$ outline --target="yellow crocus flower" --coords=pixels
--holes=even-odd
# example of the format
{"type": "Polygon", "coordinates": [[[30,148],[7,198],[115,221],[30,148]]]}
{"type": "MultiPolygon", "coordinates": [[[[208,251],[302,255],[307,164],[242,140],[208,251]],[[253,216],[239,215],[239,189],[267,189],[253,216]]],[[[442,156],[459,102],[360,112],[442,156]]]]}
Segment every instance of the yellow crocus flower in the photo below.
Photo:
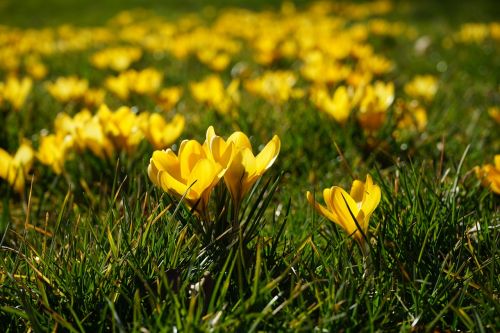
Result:
{"type": "Polygon", "coordinates": [[[225,182],[237,207],[244,196],[261,176],[273,165],[280,151],[280,139],[276,134],[266,145],[260,153],[255,156],[252,151],[252,147],[249,138],[243,133],[238,131],[234,133],[225,141],[216,135],[212,125],[207,131],[207,136],[205,145],[208,149],[212,158],[217,162],[228,168],[224,176],[225,182]],[[235,147],[231,155],[228,153],[231,145],[235,147]]]}
{"type": "Polygon", "coordinates": [[[179,101],[182,97],[183,91],[182,87],[167,87],[169,88],[164,88],[160,90],[156,99],[157,104],[164,110],[167,111],[171,110],[179,101]]]}
{"type": "Polygon", "coordinates": [[[500,107],[496,106],[493,106],[488,108],[488,113],[491,118],[497,123],[500,124],[500,107]]]}
{"type": "Polygon", "coordinates": [[[12,156],[2,148],[0,148],[0,178],[4,179],[13,187],[16,192],[21,193],[25,186],[25,179],[33,163],[34,157],[34,152],[30,144],[26,141],[21,143],[21,144],[14,156],[12,156]]]}
{"type": "Polygon", "coordinates": [[[480,167],[478,166],[475,167],[475,171],[483,186],[488,187],[495,193],[500,195],[500,154],[496,154],[494,158],[494,165],[491,164],[487,164],[480,167]]]}
{"type": "Polygon", "coordinates": [[[46,87],[49,93],[57,100],[64,103],[79,100],[83,98],[88,89],[88,81],[84,79],[80,79],[75,76],[71,76],[67,77],[59,77],[54,83],[50,82],[46,83],[46,87]]]}
{"type": "Polygon", "coordinates": [[[294,87],[297,81],[297,76],[291,71],[279,70],[277,71],[266,71],[262,76],[246,80],[244,85],[246,90],[252,94],[262,97],[267,101],[274,104],[282,104],[286,102],[291,98],[302,97],[303,91],[294,87]]]}
{"type": "Polygon", "coordinates": [[[155,185],[172,194],[178,197],[184,197],[184,201],[192,208],[194,208],[203,218],[208,219],[208,214],[207,209],[210,196],[213,189],[224,175],[226,169],[221,165],[208,157],[205,150],[200,143],[195,140],[186,140],[181,143],[177,156],[171,149],[154,151],[148,167],[148,176],[155,185]]]}
{"type": "Polygon", "coordinates": [[[16,77],[11,76],[7,78],[6,83],[2,84],[0,83],[0,102],[2,99],[9,102],[13,109],[17,111],[23,106],[32,87],[33,83],[31,78],[27,77],[20,79],[16,77]]]}
{"type": "Polygon", "coordinates": [[[364,241],[362,234],[358,228],[358,224],[365,236],[368,232],[369,220],[373,212],[379,204],[381,197],[381,191],[378,185],[374,184],[370,175],[367,175],[366,182],[355,180],[352,185],[350,193],[339,187],[335,186],[323,190],[323,195],[326,207],[316,202],[312,193],[308,191],[306,195],[309,202],[319,213],[331,221],[339,225],[348,235],[352,235],[361,245],[364,241]]]}
{"type": "Polygon", "coordinates": [[[114,111],[110,111],[108,107],[103,104],[99,109],[96,116],[97,116],[103,128],[105,135],[109,137],[117,149],[123,149],[130,153],[134,150],[136,146],[140,143],[143,138],[143,134],[140,130],[138,116],[128,107],[123,106],[114,111]]]}
{"type": "Polygon", "coordinates": [[[138,60],[142,57],[142,51],[140,48],[132,47],[112,47],[99,51],[92,55],[91,60],[92,64],[96,67],[100,69],[110,68],[116,71],[122,71],[128,69],[132,63],[138,60]]]}
{"type": "Polygon", "coordinates": [[[90,111],[86,109],[76,113],[74,117],[71,117],[65,113],[58,114],[54,123],[56,135],[64,137],[66,142],[72,142],[79,151],[84,151],[85,149],[89,149],[97,156],[103,158],[111,156],[114,149],[113,144],[105,134],[99,118],[97,115],[92,115],[90,111]]]}
{"type": "Polygon", "coordinates": [[[152,113],[146,117],[145,121],[141,122],[141,129],[145,137],[152,145],[156,149],[162,149],[171,145],[181,134],[184,128],[185,120],[182,115],[175,115],[171,122],[166,122],[164,118],[158,113],[152,113]]]}
{"type": "Polygon", "coordinates": [[[57,174],[61,174],[64,168],[64,164],[67,158],[68,151],[72,146],[72,141],[70,137],[61,135],[49,134],[50,135],[42,136],[41,139],[40,144],[36,155],[38,160],[43,164],[51,167],[53,171],[57,174]]]}
{"type": "Polygon", "coordinates": [[[234,109],[235,106],[239,104],[240,99],[239,92],[239,80],[237,79],[231,81],[229,85],[225,88],[221,78],[217,75],[210,75],[201,81],[197,82],[191,82],[190,85],[191,94],[196,101],[206,104],[211,107],[212,107],[221,114],[227,114],[234,109]]]}
{"type": "Polygon", "coordinates": [[[335,91],[331,98],[326,87],[317,88],[313,89],[311,94],[311,98],[314,104],[322,111],[326,113],[333,118],[340,124],[345,124],[351,112],[352,106],[351,99],[345,86],[339,86],[335,91]]]}
{"type": "Polygon", "coordinates": [[[438,88],[438,82],[437,78],[431,75],[417,75],[409,82],[404,86],[405,93],[410,96],[416,98],[421,98],[429,102],[433,100],[438,88]]]}
{"type": "Polygon", "coordinates": [[[394,101],[394,86],[393,82],[385,83],[378,81],[371,85],[366,86],[363,96],[360,102],[360,106],[358,116],[358,121],[363,128],[368,131],[375,131],[379,129],[385,121],[388,109],[394,101]]]}

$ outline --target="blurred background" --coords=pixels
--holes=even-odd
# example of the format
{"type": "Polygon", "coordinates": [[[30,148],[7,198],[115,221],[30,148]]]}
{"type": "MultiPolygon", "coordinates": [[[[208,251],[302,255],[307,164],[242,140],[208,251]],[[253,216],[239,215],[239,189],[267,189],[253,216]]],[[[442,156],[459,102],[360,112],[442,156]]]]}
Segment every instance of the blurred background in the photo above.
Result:
{"type": "MultiPolygon", "coordinates": [[[[165,1],[137,0],[107,0],[93,1],[71,0],[0,0],[0,24],[27,27],[50,26],[71,22],[76,25],[93,25],[102,23],[120,11],[126,9],[141,8],[154,11],[158,14],[166,16],[175,16],[181,13],[199,11],[208,6],[215,9],[225,7],[242,7],[252,9],[278,8],[283,1],[275,0],[214,0],[210,1],[192,0],[169,0],[165,1]]],[[[498,0],[485,0],[465,1],[443,0],[438,1],[428,0],[421,1],[392,1],[396,6],[396,13],[405,15],[410,20],[418,20],[418,24],[423,24],[427,21],[439,21],[444,25],[457,26],[460,22],[489,21],[498,20],[500,16],[500,4],[498,0]]],[[[300,0],[289,1],[295,3],[298,7],[306,5],[312,1],[300,0]]]]}

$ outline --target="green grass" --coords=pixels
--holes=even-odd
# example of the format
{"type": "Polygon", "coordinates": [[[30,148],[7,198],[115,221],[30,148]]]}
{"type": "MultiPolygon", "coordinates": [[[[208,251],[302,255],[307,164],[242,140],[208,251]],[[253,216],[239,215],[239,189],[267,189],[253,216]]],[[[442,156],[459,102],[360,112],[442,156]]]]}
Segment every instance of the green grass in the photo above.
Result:
{"type": "MultiPolygon", "coordinates": [[[[146,171],[153,149],[144,143],[132,157],[122,154],[113,160],[100,160],[88,152],[68,162],[64,177],[37,163],[32,190],[23,198],[12,192],[6,183],[0,180],[0,332],[34,331],[105,332],[111,331],[258,332],[301,331],[306,332],[459,331],[496,332],[500,326],[500,233],[499,196],[480,186],[472,167],[491,162],[500,149],[499,125],[490,119],[485,109],[499,103],[500,62],[498,42],[442,48],[441,40],[467,21],[492,21],[498,8],[493,2],[483,1],[472,11],[465,5],[425,3],[420,5],[401,3],[391,18],[414,25],[421,34],[429,34],[433,42],[424,56],[414,55],[413,41],[402,38],[373,38],[377,50],[396,62],[396,69],[385,78],[396,82],[397,95],[402,93],[403,83],[416,74],[430,73],[440,78],[439,92],[428,109],[429,123],[425,132],[403,143],[388,139],[386,145],[371,149],[353,119],[343,128],[303,100],[289,101],[280,110],[243,91],[238,121],[233,122],[198,104],[186,93],[185,105],[187,125],[182,138],[203,140],[207,126],[212,125],[225,137],[240,127],[252,138],[254,149],[277,133],[283,145],[276,164],[266,173],[246,203],[242,219],[256,228],[242,248],[233,244],[229,236],[220,240],[197,238],[195,216],[151,183],[146,171]],[[382,190],[382,200],[370,221],[372,236],[368,258],[336,225],[319,216],[308,204],[304,192],[311,190],[319,197],[322,189],[336,184],[348,188],[354,178],[362,179],[369,172],[382,190]],[[436,65],[445,62],[447,70],[439,73],[436,65]],[[469,231],[479,225],[477,232],[469,231]]],[[[2,24],[36,27],[70,22],[79,25],[101,25],[120,10],[143,6],[171,19],[196,10],[199,2],[144,3],[138,0],[104,1],[100,5],[79,1],[0,1],[2,24]]],[[[39,82],[22,113],[2,114],[0,127],[8,129],[0,146],[14,152],[20,137],[28,137],[37,145],[42,129],[53,130],[52,123],[58,111],[78,112],[76,104],[64,106],[49,97],[39,82]]],[[[165,85],[182,84],[202,78],[209,71],[191,58],[184,63],[167,56],[159,60],[147,54],[135,67],[154,66],[166,71],[165,85]]],[[[89,66],[89,51],[44,59],[50,69],[47,81],[72,72],[97,84],[106,76],[89,66]]],[[[228,195],[220,183],[213,206],[227,204],[228,195]]],[[[217,219],[217,228],[228,229],[227,211],[217,219]]],[[[245,6],[258,9],[279,6],[260,1],[245,6]]],[[[142,109],[154,107],[150,100],[133,100],[142,109]]],[[[380,139],[390,138],[389,127],[377,134],[380,139]]],[[[221,8],[234,2],[221,0],[215,4],[221,8]]],[[[108,102],[114,107],[124,103],[112,98],[108,102]]]]}

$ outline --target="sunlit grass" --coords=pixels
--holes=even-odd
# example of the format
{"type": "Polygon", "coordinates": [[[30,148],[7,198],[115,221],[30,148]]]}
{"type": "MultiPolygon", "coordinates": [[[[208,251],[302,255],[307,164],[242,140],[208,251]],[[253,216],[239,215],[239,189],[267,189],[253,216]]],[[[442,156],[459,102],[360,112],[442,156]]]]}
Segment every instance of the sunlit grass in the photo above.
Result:
{"type": "Polygon", "coordinates": [[[252,331],[495,331],[500,325],[500,268],[499,167],[495,165],[500,149],[498,126],[500,22],[493,22],[490,2],[479,3],[481,11],[438,4],[340,3],[317,5],[315,10],[304,4],[239,3],[252,11],[226,11],[227,0],[200,11],[197,4],[147,4],[146,10],[120,12],[143,4],[135,1],[104,3],[100,12],[88,5],[54,0],[42,10],[36,1],[0,4],[14,10],[0,31],[0,331],[49,331],[252,331]],[[30,25],[20,14],[41,11],[32,31],[14,27],[30,25]],[[322,189],[339,186],[323,197],[322,189]],[[45,11],[53,12],[54,19],[45,19],[45,11]],[[352,186],[361,192],[342,192],[352,186]],[[326,206],[313,208],[314,200],[326,206]],[[53,27],[37,35],[45,25],[53,27]]]}

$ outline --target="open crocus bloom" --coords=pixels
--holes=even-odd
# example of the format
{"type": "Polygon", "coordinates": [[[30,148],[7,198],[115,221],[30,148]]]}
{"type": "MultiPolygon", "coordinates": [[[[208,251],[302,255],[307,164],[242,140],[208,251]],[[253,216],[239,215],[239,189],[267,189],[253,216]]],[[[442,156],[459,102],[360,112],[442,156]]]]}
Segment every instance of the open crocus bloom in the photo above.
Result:
{"type": "Polygon", "coordinates": [[[163,150],[158,150],[154,152],[148,167],[148,174],[153,183],[168,192],[179,197],[185,196],[183,200],[191,207],[195,207],[202,217],[207,217],[207,208],[210,195],[212,190],[224,175],[225,169],[222,165],[207,157],[206,153],[201,144],[194,140],[186,140],[181,143],[179,151],[177,156],[171,149],[163,150]]]}
{"type": "Polygon", "coordinates": [[[328,219],[342,227],[348,235],[353,235],[358,242],[362,243],[364,239],[356,224],[357,223],[366,236],[369,224],[369,220],[373,212],[380,202],[381,196],[381,191],[379,187],[373,183],[371,176],[367,175],[365,183],[358,180],[354,181],[351,188],[350,194],[341,188],[336,186],[330,188],[324,189],[323,195],[326,207],[316,202],[312,194],[308,190],[307,198],[311,205],[313,205],[318,212],[328,219]]]}
{"type": "Polygon", "coordinates": [[[278,155],[280,150],[280,141],[279,137],[275,135],[272,140],[268,142],[261,152],[256,156],[252,153],[252,148],[249,138],[243,133],[238,131],[233,133],[226,141],[216,135],[212,125],[207,131],[207,138],[205,144],[205,149],[208,150],[213,160],[227,167],[224,179],[227,186],[235,203],[240,203],[242,198],[262,175],[268,169],[272,166],[278,155]],[[234,149],[229,148],[233,145],[234,149]],[[228,153],[232,150],[232,154],[228,153]]]}

